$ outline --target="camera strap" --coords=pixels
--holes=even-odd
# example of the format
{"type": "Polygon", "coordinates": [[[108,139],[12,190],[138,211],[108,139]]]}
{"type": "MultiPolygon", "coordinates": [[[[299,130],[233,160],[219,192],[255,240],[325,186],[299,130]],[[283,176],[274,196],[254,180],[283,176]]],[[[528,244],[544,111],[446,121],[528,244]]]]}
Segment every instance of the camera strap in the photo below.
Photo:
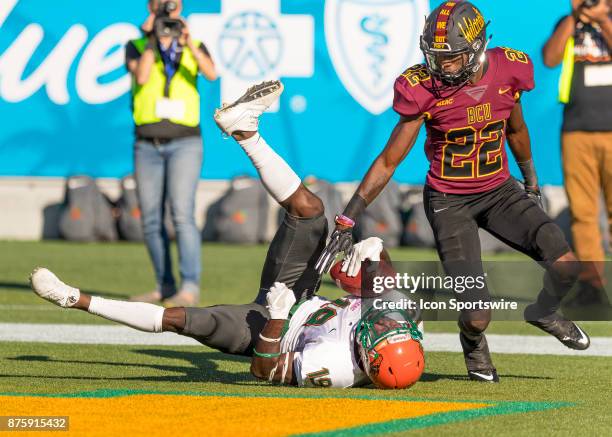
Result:
{"type": "Polygon", "coordinates": [[[164,69],[168,82],[169,82],[176,73],[178,69],[178,60],[181,53],[179,49],[178,41],[174,38],[172,42],[167,48],[162,47],[160,43],[159,47],[160,55],[162,60],[164,64],[164,69]]]}

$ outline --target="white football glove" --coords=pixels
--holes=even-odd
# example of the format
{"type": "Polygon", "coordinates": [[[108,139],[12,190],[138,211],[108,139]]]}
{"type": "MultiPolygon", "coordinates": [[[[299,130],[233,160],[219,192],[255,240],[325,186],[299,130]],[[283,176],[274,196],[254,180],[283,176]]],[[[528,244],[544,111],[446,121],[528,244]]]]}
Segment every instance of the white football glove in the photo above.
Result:
{"type": "Polygon", "coordinates": [[[267,306],[271,319],[287,319],[290,311],[296,301],[293,291],[287,287],[284,283],[275,282],[266,295],[267,306]]]}
{"type": "Polygon", "coordinates": [[[367,259],[376,262],[380,262],[380,254],[383,249],[383,240],[377,237],[370,237],[355,244],[349,256],[345,258],[342,264],[341,271],[346,273],[348,277],[356,277],[361,268],[361,263],[367,259]]]}

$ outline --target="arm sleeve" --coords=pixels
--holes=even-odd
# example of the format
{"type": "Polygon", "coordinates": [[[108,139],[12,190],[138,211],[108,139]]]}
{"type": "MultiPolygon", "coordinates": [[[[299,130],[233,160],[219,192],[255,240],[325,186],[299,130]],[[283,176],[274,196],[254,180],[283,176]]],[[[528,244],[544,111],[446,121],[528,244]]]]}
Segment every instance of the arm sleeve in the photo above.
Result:
{"type": "Polygon", "coordinates": [[[395,82],[394,89],[394,93],[393,108],[400,116],[411,117],[421,115],[422,111],[413,95],[408,88],[409,86],[405,78],[400,76],[395,82]]]}

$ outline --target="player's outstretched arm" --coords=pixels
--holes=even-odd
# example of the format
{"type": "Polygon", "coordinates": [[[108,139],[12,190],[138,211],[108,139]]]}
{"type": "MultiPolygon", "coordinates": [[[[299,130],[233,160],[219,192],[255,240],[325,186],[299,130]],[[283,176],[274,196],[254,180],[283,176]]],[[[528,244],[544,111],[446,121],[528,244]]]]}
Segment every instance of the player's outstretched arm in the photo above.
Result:
{"type": "Polygon", "coordinates": [[[296,300],[293,292],[284,283],[275,283],[266,296],[270,318],[259,335],[259,339],[254,349],[251,365],[251,372],[256,378],[269,381],[293,385],[298,385],[293,372],[293,352],[281,353],[281,346],[282,332],[290,311],[296,300]]]}
{"type": "Polygon", "coordinates": [[[333,264],[336,257],[339,253],[348,251],[352,246],[352,229],[355,224],[355,220],[378,195],[387,184],[397,168],[410,151],[414,144],[424,120],[424,115],[409,118],[402,116],[393,130],[387,143],[380,155],[376,158],[361,182],[357,190],[349,202],[342,215],[336,217],[336,228],[331,237],[329,242],[316,263],[315,267],[320,274],[327,272],[333,264]]]}
{"type": "MultiPolygon", "coordinates": [[[[393,175],[396,169],[412,149],[424,120],[424,116],[420,115],[413,118],[401,117],[393,130],[387,143],[384,149],[374,161],[370,168],[364,177],[355,194],[361,197],[369,205],[380,193],[393,175]]],[[[360,213],[364,211],[356,211],[360,213]]],[[[355,211],[348,211],[352,213],[355,211]]]]}
{"type": "Polygon", "coordinates": [[[506,133],[508,144],[517,163],[524,179],[525,190],[530,197],[541,207],[543,207],[537,175],[532,157],[530,137],[523,115],[521,102],[519,100],[515,105],[508,119],[506,133]]]}

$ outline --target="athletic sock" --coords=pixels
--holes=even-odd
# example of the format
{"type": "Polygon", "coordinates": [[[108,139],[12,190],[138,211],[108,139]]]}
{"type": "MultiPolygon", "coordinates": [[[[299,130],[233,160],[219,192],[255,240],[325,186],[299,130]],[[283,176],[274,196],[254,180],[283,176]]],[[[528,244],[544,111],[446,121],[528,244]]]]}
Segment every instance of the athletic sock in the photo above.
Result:
{"type": "Polygon", "coordinates": [[[142,331],[159,333],[162,332],[162,323],[164,308],[159,306],[148,303],[136,302],[129,302],[107,299],[99,297],[91,297],[91,301],[88,310],[90,314],[96,315],[112,321],[120,323],[142,331]]]}
{"type": "Polygon", "coordinates": [[[253,137],[238,142],[251,160],[258,172],[264,186],[272,197],[278,202],[282,202],[288,198],[297,190],[301,183],[301,180],[288,164],[271,148],[260,134],[256,133],[253,137]]]}

